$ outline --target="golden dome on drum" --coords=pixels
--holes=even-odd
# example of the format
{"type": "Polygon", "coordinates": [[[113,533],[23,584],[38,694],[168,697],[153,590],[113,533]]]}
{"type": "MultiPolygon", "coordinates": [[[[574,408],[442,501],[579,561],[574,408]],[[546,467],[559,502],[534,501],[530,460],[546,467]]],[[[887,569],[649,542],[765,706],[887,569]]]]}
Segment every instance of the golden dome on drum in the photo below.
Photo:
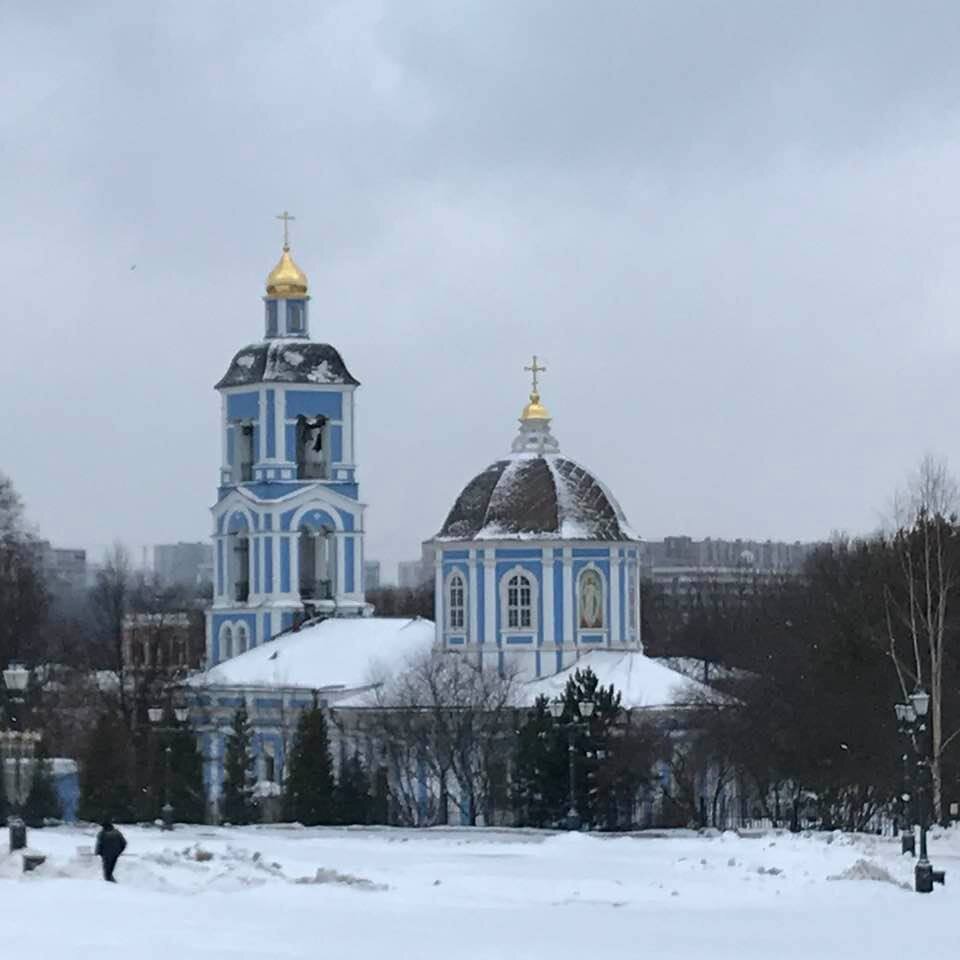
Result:
{"type": "Polygon", "coordinates": [[[530,395],[530,401],[524,408],[521,415],[521,421],[544,420],[551,420],[549,412],[540,402],[540,396],[538,392],[534,391],[530,395]]]}
{"type": "Polygon", "coordinates": [[[272,297],[285,298],[294,298],[305,297],[307,293],[308,282],[305,274],[296,264],[290,255],[288,246],[284,245],[281,259],[267,277],[267,295],[272,297]]]}

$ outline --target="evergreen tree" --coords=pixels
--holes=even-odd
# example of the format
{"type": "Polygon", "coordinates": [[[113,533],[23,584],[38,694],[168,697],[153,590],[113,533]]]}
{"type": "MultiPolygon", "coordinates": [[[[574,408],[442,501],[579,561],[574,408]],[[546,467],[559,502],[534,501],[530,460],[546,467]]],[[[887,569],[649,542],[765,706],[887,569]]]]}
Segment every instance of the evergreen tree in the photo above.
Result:
{"type": "Polygon", "coordinates": [[[370,777],[359,753],[355,751],[343,764],[335,791],[337,818],[341,824],[365,824],[370,822],[372,811],[372,802],[370,777]]]}
{"type": "Polygon", "coordinates": [[[557,725],[548,712],[548,700],[542,695],[537,700],[526,721],[518,732],[517,751],[513,782],[514,802],[518,825],[540,827],[548,826],[560,820],[566,808],[567,796],[567,766],[565,744],[557,725]]]}
{"type": "Polygon", "coordinates": [[[169,745],[171,750],[170,763],[171,767],[170,800],[177,820],[186,823],[203,823],[205,814],[202,757],[199,750],[196,737],[187,724],[181,724],[170,736],[169,745]]]}
{"type": "Polygon", "coordinates": [[[99,718],[89,739],[83,756],[80,800],[78,814],[81,820],[98,822],[106,818],[122,822],[130,820],[133,816],[133,796],[130,785],[131,750],[129,737],[121,719],[114,714],[104,713],[99,718]]]}
{"type": "Polygon", "coordinates": [[[0,756],[0,823],[6,824],[8,812],[8,806],[6,790],[5,761],[1,754],[0,756]]]}
{"type": "Polygon", "coordinates": [[[314,825],[334,822],[336,811],[333,773],[326,722],[323,712],[315,700],[313,706],[300,715],[292,749],[288,774],[285,787],[285,805],[287,818],[305,825],[314,825]]]}
{"type": "Polygon", "coordinates": [[[251,823],[256,817],[257,810],[254,795],[254,758],[251,751],[252,729],[245,706],[241,706],[235,713],[232,728],[232,733],[227,744],[224,763],[223,806],[223,821],[238,825],[251,823]]]}
{"type": "Polygon", "coordinates": [[[55,787],[45,744],[41,742],[33,767],[33,776],[30,790],[24,804],[22,816],[29,827],[43,827],[46,820],[59,820],[62,815],[60,800],[55,787]]]}

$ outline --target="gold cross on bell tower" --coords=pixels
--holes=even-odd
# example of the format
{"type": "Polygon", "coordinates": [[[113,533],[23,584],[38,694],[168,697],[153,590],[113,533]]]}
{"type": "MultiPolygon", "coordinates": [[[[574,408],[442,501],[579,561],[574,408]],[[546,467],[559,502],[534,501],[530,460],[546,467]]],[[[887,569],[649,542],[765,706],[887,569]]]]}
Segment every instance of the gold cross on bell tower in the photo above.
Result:
{"type": "Polygon", "coordinates": [[[276,215],[276,219],[283,220],[284,239],[283,248],[285,250],[289,250],[289,245],[288,226],[290,221],[294,221],[296,218],[290,214],[285,210],[282,214],[276,215]]]}
{"type": "Polygon", "coordinates": [[[532,364],[524,367],[524,370],[532,373],[532,394],[538,394],[538,374],[544,372],[548,369],[544,366],[539,365],[537,355],[533,355],[532,364]]]}

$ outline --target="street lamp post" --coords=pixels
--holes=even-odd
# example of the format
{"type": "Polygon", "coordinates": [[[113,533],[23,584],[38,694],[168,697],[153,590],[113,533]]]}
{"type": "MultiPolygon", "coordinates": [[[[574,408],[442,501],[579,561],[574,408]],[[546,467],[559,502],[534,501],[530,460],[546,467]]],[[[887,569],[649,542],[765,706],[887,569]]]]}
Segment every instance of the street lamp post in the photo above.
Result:
{"type": "MultiPolygon", "coordinates": [[[[172,748],[169,739],[164,748],[164,775],[163,804],[161,808],[161,829],[169,831],[174,829],[174,809],[170,801],[171,759],[172,748]]],[[[163,725],[165,713],[164,708],[159,706],[151,706],[147,711],[149,721],[157,732],[169,735],[177,730],[179,726],[163,725]]],[[[178,706],[173,708],[173,714],[177,725],[181,725],[186,722],[189,716],[189,708],[178,706]]]]}
{"type": "Polygon", "coordinates": [[[945,872],[934,870],[928,856],[927,838],[928,818],[926,782],[931,772],[931,760],[928,754],[928,744],[926,719],[930,705],[930,695],[919,685],[905,704],[896,704],[895,709],[901,732],[906,735],[916,754],[916,797],[920,831],[920,847],[919,858],[915,868],[915,891],[922,893],[931,893],[935,882],[945,883],[945,872]]]}
{"type": "MultiPolygon", "coordinates": [[[[900,796],[901,840],[901,854],[916,855],[916,841],[914,827],[916,821],[915,814],[916,805],[913,801],[911,767],[908,744],[902,756],[903,776],[902,792],[900,796]]],[[[898,724],[898,732],[905,737],[909,736],[912,723],[917,719],[914,709],[911,704],[896,704],[895,708],[898,724]]]]}
{"type": "MultiPolygon", "coordinates": [[[[577,806],[576,791],[575,758],[576,749],[575,742],[575,736],[578,729],[589,729],[589,720],[593,713],[595,705],[592,700],[575,701],[574,711],[567,723],[568,743],[569,806],[566,818],[567,829],[576,831],[580,828],[582,820],[577,806]]],[[[548,708],[552,717],[557,720],[562,718],[565,708],[565,703],[561,698],[550,703],[548,708]]]]}
{"type": "Polygon", "coordinates": [[[12,706],[7,712],[11,729],[4,731],[0,736],[0,776],[5,776],[7,757],[15,760],[15,778],[12,807],[13,811],[8,820],[10,853],[24,848],[27,844],[27,829],[22,817],[22,802],[21,764],[24,759],[31,759],[41,738],[39,733],[21,729],[22,721],[18,707],[23,707],[30,674],[28,669],[20,662],[11,662],[3,672],[4,683],[12,706]]]}

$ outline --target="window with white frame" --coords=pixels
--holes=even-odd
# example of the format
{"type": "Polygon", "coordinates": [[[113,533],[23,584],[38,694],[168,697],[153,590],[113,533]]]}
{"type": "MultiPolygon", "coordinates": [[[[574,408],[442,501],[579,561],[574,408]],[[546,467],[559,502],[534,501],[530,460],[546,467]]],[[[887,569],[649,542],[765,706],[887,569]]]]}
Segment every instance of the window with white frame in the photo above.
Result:
{"type": "Polygon", "coordinates": [[[447,591],[447,621],[448,629],[452,631],[465,629],[465,601],[466,595],[465,584],[462,574],[455,572],[449,577],[447,591]]]}
{"type": "Polygon", "coordinates": [[[243,623],[237,625],[236,638],[236,647],[238,655],[244,653],[247,649],[248,640],[247,629],[243,623]]]}
{"type": "Polygon", "coordinates": [[[508,574],[506,578],[505,600],[506,628],[510,630],[534,629],[534,590],[531,578],[528,574],[520,572],[508,574]]]}
{"type": "Polygon", "coordinates": [[[221,634],[221,659],[224,660],[231,658],[233,655],[233,635],[232,628],[228,625],[223,627],[221,634]]]}

